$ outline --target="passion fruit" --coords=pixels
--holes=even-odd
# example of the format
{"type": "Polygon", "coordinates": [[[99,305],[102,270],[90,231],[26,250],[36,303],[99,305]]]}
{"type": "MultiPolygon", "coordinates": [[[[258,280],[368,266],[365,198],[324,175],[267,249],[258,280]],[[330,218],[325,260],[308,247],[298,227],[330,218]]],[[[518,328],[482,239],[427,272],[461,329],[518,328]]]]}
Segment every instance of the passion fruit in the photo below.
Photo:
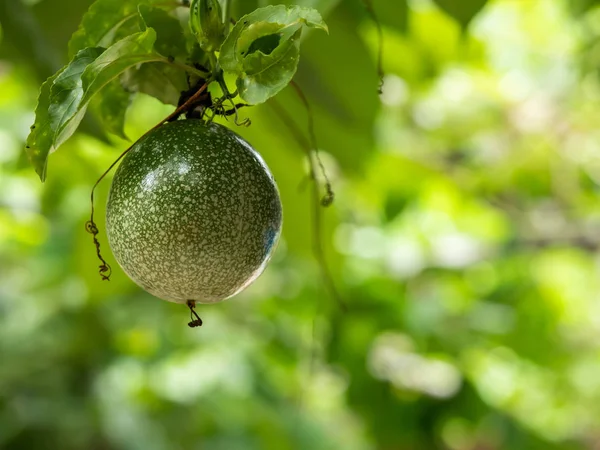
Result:
{"type": "Polygon", "coordinates": [[[253,282],[263,271],[277,244],[282,227],[282,209],[277,186],[265,162],[249,143],[228,128],[219,124],[207,124],[200,120],[189,119],[171,122],[161,126],[138,141],[124,158],[113,178],[107,205],[106,226],[109,244],[119,265],[134,282],[156,297],[176,303],[212,303],[221,301],[238,293],[253,282]]]}

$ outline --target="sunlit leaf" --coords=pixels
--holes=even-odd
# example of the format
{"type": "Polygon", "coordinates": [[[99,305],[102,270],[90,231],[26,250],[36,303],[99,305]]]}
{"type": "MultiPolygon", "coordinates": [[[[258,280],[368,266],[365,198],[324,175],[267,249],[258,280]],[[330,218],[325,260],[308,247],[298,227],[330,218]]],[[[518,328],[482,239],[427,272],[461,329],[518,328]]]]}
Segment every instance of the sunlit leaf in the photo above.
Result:
{"type": "Polygon", "coordinates": [[[251,104],[256,104],[264,102],[281,90],[292,80],[297,68],[299,56],[298,40],[302,29],[297,29],[295,38],[286,40],[282,45],[278,45],[272,53],[266,54],[259,50],[248,55],[244,60],[244,70],[238,79],[236,84],[240,95],[245,101],[251,104]]]}
{"type": "Polygon", "coordinates": [[[241,97],[247,102],[253,104],[261,103],[275,95],[291,81],[296,71],[299,59],[299,45],[302,28],[306,26],[327,31],[327,27],[317,10],[295,6],[288,8],[282,5],[261,8],[241,18],[234,27],[221,48],[219,61],[223,70],[237,75],[237,86],[241,97]]]}
{"type": "Polygon", "coordinates": [[[95,94],[103,87],[127,69],[135,65],[147,62],[158,61],[164,61],[164,58],[153,51],[156,37],[156,33],[152,28],[148,28],[145,32],[130,36],[118,42],[105,51],[94,63],[87,67],[82,76],[82,80],[85,94],[82,99],[82,105],[86,105],[95,94]]]}
{"type": "Polygon", "coordinates": [[[288,8],[282,5],[260,8],[241,18],[235,25],[221,48],[219,60],[221,66],[224,70],[234,73],[243,71],[242,62],[247,51],[255,40],[263,36],[271,35],[278,32],[285,32],[290,38],[296,30],[303,25],[328,31],[327,27],[318,11],[310,8],[292,7],[288,8]]]}
{"type": "Polygon", "coordinates": [[[26,152],[31,163],[42,180],[45,178],[47,152],[43,153],[40,149],[46,147],[50,148],[52,140],[49,109],[50,101],[50,93],[52,85],[61,72],[58,72],[43,83],[41,87],[35,112],[36,117],[35,122],[31,127],[31,131],[27,140],[26,152]]]}
{"type": "MultiPolygon", "coordinates": [[[[153,29],[149,28],[144,32],[132,35],[116,43],[105,51],[100,48],[82,50],[71,63],[56,78],[51,85],[49,99],[40,99],[37,111],[36,123],[27,141],[30,158],[41,179],[45,180],[46,170],[46,161],[49,154],[63,143],[74,133],[94,95],[111,82],[123,72],[132,66],[146,62],[165,60],[162,56],[153,52],[156,35],[153,29]],[[47,105],[47,112],[41,110],[47,105]]],[[[47,93],[47,86],[41,90],[43,95],[47,93]]]]}
{"type": "Polygon", "coordinates": [[[79,51],[69,65],[49,79],[42,85],[36,109],[36,118],[30,134],[27,139],[27,150],[30,160],[41,179],[45,180],[46,170],[46,162],[48,154],[64,141],[63,134],[71,121],[77,114],[79,105],[84,92],[82,85],[81,76],[87,66],[103,53],[104,49],[100,48],[91,48],[79,51]]]}

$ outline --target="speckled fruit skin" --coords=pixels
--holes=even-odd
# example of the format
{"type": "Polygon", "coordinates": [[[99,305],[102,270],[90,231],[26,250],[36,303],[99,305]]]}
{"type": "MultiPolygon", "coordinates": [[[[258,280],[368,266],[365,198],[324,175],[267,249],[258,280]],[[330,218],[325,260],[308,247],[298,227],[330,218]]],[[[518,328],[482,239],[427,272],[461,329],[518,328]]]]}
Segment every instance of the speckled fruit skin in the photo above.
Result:
{"type": "Polygon", "coordinates": [[[282,222],[281,202],[276,184],[265,162],[249,144],[231,130],[219,124],[206,124],[199,120],[182,120],[163,125],[139,141],[124,158],[113,179],[108,200],[106,226],[110,246],[119,264],[132,280],[151,294],[168,301],[182,303],[192,300],[202,303],[214,303],[235,295],[254,281],[263,271],[279,239],[282,222]]]}

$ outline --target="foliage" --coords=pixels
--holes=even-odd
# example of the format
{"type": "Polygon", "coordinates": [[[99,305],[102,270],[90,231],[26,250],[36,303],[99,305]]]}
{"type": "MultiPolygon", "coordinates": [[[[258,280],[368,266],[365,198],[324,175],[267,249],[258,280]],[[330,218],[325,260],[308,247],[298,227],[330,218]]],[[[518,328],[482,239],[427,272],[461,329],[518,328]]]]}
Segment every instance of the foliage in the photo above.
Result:
{"type": "Polygon", "coordinates": [[[185,74],[207,83],[215,82],[222,89],[223,97],[214,102],[215,107],[229,100],[236,109],[233,99],[236,95],[251,105],[262,103],[282,90],[291,80],[298,66],[300,37],[304,26],[328,29],[315,9],[297,6],[266,6],[243,16],[229,34],[229,7],[224,14],[219,0],[192,0],[191,4],[128,0],[96,0],[86,13],[69,43],[69,49],[74,58],[42,85],[36,111],[36,121],[26,142],[28,155],[41,180],[45,180],[48,155],[64,143],[77,129],[92,99],[96,97],[103,113],[112,105],[117,105],[123,113],[99,114],[107,130],[121,136],[130,93],[141,92],[152,95],[166,103],[178,104],[182,78],[185,74]],[[237,77],[238,92],[231,94],[224,78],[229,73],[237,77]],[[169,80],[167,85],[175,88],[169,96],[165,96],[162,76],[169,80]],[[163,63],[171,67],[162,71],[155,63],[163,63]],[[190,20],[179,23],[178,15],[188,16],[190,20]],[[142,65],[152,63],[152,71],[142,65]],[[118,89],[122,76],[126,83],[118,89]]]}
{"type": "MultiPolygon", "coordinates": [[[[182,89],[187,89],[188,55],[199,49],[185,16],[158,2],[146,2],[119,26],[110,41],[66,45],[91,2],[78,0],[0,1],[2,32],[0,59],[0,447],[10,449],[60,448],[155,449],[441,449],[582,450],[598,447],[600,423],[598,263],[600,156],[597,127],[600,92],[598,77],[599,10],[590,2],[493,0],[464,25],[474,10],[454,10],[434,1],[372,3],[384,27],[384,93],[377,97],[377,28],[360,0],[310,0],[294,2],[320,11],[331,33],[303,32],[301,56],[294,78],[309,99],[322,156],[336,190],[335,206],[323,211],[323,244],[333,278],[349,310],[342,314],[328,295],[311,252],[313,231],[311,195],[306,189],[306,155],[285,120],[304,131],[307,112],[290,87],[262,104],[241,110],[253,126],[234,128],[261,152],[280,186],[284,211],[283,240],[271,264],[257,283],[235,299],[200,310],[205,326],[191,331],[181,307],[151,298],[116,269],[110,284],[99,280],[95,255],[83,226],[89,214],[89,192],[95,180],[129,144],[119,134],[136,139],[172,111],[182,89]],[[23,153],[41,83],[69,63],[84,48],[108,49],[129,35],[148,36],[155,30],[156,40],[144,49],[163,59],[128,67],[92,99],[80,127],[50,159],[47,182],[41,185],[23,153]],[[182,30],[186,51],[176,55],[170,45],[175,24],[182,30]]],[[[231,15],[238,18],[268,4],[291,3],[245,0],[231,3],[231,15]]],[[[83,109],[84,76],[67,93],[55,89],[54,96],[75,96],[73,111],[83,109]]],[[[108,185],[100,186],[98,205],[105,203],[108,185]]],[[[233,73],[224,78],[231,86],[239,77],[233,73]]],[[[53,83],[45,84],[49,102],[53,83]]],[[[105,21],[111,29],[120,22],[105,21]]]]}
{"type": "Polygon", "coordinates": [[[244,16],[234,27],[221,48],[219,62],[224,70],[237,76],[236,83],[240,96],[250,104],[261,104],[282,90],[292,79],[298,66],[300,38],[303,26],[321,29],[327,31],[327,27],[318,12],[296,6],[288,8],[280,5],[258,9],[244,16]]]}

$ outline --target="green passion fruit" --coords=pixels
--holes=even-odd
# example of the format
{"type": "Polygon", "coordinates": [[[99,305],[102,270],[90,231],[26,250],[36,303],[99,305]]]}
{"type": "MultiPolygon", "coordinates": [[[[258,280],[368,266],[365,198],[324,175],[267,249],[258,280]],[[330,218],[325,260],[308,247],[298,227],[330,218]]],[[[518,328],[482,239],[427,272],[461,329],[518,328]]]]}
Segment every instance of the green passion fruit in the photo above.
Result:
{"type": "Polygon", "coordinates": [[[161,126],[138,141],[124,158],[113,178],[107,205],[106,226],[109,244],[118,263],[132,280],[154,296],[176,303],[212,303],[221,301],[238,293],[253,282],[263,271],[278,242],[282,224],[282,209],[277,186],[266,164],[252,146],[231,130],[219,124],[207,124],[200,120],[189,119],[171,122],[161,126]]]}

